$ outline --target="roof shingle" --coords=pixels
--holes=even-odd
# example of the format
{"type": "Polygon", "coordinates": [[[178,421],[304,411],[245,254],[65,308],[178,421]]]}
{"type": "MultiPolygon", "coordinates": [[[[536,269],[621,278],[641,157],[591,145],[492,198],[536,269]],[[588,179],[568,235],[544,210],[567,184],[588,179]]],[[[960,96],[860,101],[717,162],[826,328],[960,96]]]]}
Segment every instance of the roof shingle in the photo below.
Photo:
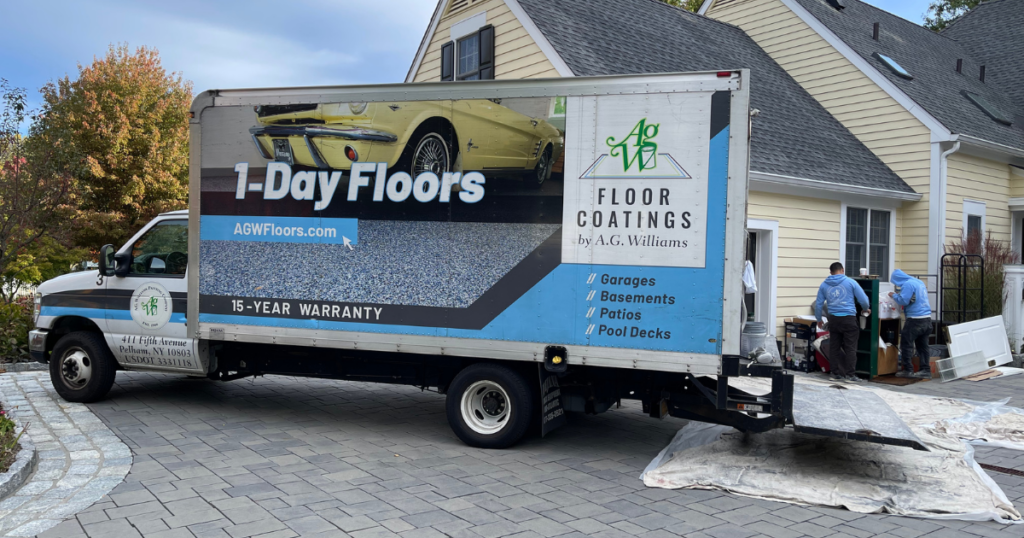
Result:
{"type": "Polygon", "coordinates": [[[753,120],[751,143],[751,171],[905,193],[915,192],[830,114],[740,28],[651,0],[517,0],[523,8],[575,74],[580,76],[720,70],[746,68],[751,70],[751,106],[761,111],[753,120]]]}
{"type": "MultiPolygon", "coordinates": [[[[858,0],[844,0],[845,9],[837,11],[824,0],[795,0],[840,39],[871,64],[883,75],[953,133],[967,135],[1018,149],[1024,149],[1024,114],[1004,92],[990,80],[1004,67],[986,66],[986,83],[979,81],[980,63],[962,43],[946,35],[937,33],[858,0]],[[1008,126],[995,121],[963,95],[964,90],[978,94],[1009,116],[1017,118],[1008,126]],[[913,76],[912,81],[899,76],[872,56],[876,52],[892,58],[913,76]],[[872,39],[874,22],[880,23],[879,40],[872,39]],[[957,59],[963,59],[962,75],[956,72],[957,59]]],[[[1024,0],[1001,0],[1022,8],[1016,19],[1024,24],[1024,0]]],[[[1019,68],[1022,61],[1019,55],[1015,60],[1019,68]]]]}
{"type": "Polygon", "coordinates": [[[980,4],[940,33],[957,41],[979,62],[986,65],[986,83],[996,86],[1012,100],[1024,108],[1024,0],[990,0],[980,4]]]}

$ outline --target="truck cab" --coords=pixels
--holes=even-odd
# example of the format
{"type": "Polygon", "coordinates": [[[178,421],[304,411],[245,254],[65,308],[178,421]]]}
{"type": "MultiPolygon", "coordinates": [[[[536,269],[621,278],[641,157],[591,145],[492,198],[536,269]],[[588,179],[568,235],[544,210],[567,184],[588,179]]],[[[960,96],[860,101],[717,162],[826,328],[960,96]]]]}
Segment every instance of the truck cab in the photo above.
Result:
{"type": "Polygon", "coordinates": [[[116,369],[147,370],[205,375],[206,371],[196,355],[196,341],[186,335],[187,274],[188,270],[188,211],[182,210],[160,214],[118,249],[108,244],[102,248],[98,269],[70,274],[42,283],[35,296],[36,328],[30,332],[30,348],[33,359],[49,363],[52,382],[60,395],[68,401],[89,402],[102,398],[112,385],[116,369]]]}

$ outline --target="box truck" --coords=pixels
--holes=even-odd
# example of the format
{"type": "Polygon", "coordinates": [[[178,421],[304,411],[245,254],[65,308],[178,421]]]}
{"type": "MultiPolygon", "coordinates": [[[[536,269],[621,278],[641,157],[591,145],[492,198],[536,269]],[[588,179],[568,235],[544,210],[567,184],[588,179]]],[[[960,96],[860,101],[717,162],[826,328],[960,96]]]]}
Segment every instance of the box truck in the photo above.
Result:
{"type": "Polygon", "coordinates": [[[64,276],[40,285],[30,349],[37,360],[47,362],[56,392],[69,401],[88,402],[105,397],[119,369],[198,375],[222,381],[272,374],[413,385],[444,393],[449,423],[460,440],[477,447],[508,447],[533,428],[545,435],[566,420],[566,412],[602,413],[626,399],[640,400],[646,413],[721,423],[756,432],[790,425],[808,432],[920,447],[903,423],[868,427],[853,410],[860,405],[895,416],[881,401],[851,403],[840,389],[801,396],[788,372],[740,356],[749,136],[749,72],[731,71],[589,78],[208,91],[195,98],[190,114],[190,208],[159,215],[121,247],[101,247],[98,270],[64,276]],[[736,375],[770,378],[772,392],[758,396],[728,386],[736,375]]]}

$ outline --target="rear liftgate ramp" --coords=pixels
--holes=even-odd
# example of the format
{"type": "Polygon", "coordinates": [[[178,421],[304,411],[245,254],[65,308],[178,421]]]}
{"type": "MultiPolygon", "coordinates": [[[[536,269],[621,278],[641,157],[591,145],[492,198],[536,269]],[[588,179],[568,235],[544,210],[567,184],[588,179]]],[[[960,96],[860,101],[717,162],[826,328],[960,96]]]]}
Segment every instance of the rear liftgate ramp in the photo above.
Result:
{"type": "Polygon", "coordinates": [[[875,393],[864,390],[850,390],[840,386],[795,385],[793,397],[792,420],[795,431],[810,434],[908,447],[924,451],[928,450],[897,414],[875,393]]]}
{"type": "Polygon", "coordinates": [[[717,379],[687,374],[690,386],[697,390],[672,393],[669,400],[669,414],[676,417],[731,426],[741,431],[762,432],[792,424],[795,431],[809,434],[906,447],[924,451],[929,451],[897,414],[875,393],[864,390],[852,390],[840,385],[797,385],[792,374],[776,366],[758,364],[740,356],[722,356],[722,374],[717,379]],[[772,389],[770,394],[758,396],[728,385],[728,377],[758,377],[772,379],[772,389]]]}

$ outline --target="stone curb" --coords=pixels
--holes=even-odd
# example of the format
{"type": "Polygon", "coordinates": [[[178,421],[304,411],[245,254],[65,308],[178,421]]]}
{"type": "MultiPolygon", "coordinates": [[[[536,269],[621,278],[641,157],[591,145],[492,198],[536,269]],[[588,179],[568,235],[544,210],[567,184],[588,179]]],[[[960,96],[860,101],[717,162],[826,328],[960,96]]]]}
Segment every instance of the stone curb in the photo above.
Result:
{"type": "MultiPolygon", "coordinates": [[[[14,493],[25,484],[35,471],[38,464],[38,452],[26,432],[19,441],[21,448],[15,461],[7,472],[0,476],[0,502],[14,493]]],[[[18,433],[24,432],[24,427],[20,427],[18,433]]]]}
{"type": "Polygon", "coordinates": [[[39,371],[48,370],[48,366],[49,365],[37,362],[21,362],[17,363],[6,363],[0,364],[0,374],[4,371],[11,373],[30,371],[39,371]]]}

